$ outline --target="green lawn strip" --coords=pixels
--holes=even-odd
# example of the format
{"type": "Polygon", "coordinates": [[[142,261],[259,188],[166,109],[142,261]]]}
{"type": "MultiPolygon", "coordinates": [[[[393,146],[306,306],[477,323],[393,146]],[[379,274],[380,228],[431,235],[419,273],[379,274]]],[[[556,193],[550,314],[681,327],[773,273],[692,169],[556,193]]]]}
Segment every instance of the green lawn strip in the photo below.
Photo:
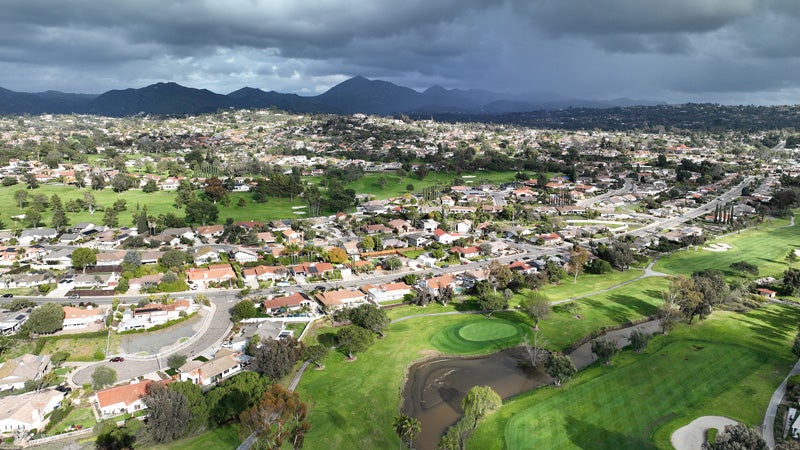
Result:
{"type": "Polygon", "coordinates": [[[599,330],[604,327],[612,327],[655,314],[658,305],[661,301],[661,291],[668,287],[668,279],[657,277],[649,277],[607,292],[574,301],[579,307],[576,312],[566,311],[563,304],[555,306],[549,318],[540,322],[539,326],[543,336],[549,341],[549,348],[556,350],[562,350],[581,338],[599,330]],[[575,318],[576,313],[582,318],[575,318]]]}
{"type": "Polygon", "coordinates": [[[790,343],[795,331],[800,311],[780,305],[771,305],[745,314],[716,312],[707,320],[691,326],[681,325],[668,336],[656,336],[645,354],[625,352],[615,359],[612,366],[591,366],[561,388],[548,387],[518,396],[481,424],[469,442],[468,448],[670,448],[669,437],[675,429],[702,415],[725,415],[752,425],[760,422],[772,392],[788,371],[794,359],[790,352],[790,343]]]}
{"type": "Polygon", "coordinates": [[[456,311],[455,304],[451,303],[445,307],[438,303],[431,303],[424,307],[416,305],[406,305],[394,307],[386,309],[387,316],[393,320],[403,317],[424,314],[431,314],[456,311]]]}
{"type": "MultiPolygon", "coordinates": [[[[519,330],[526,329],[504,318],[502,314],[495,318],[468,314],[416,318],[412,320],[391,324],[386,331],[386,336],[365,352],[357,354],[357,360],[348,363],[340,352],[333,352],[324,360],[325,370],[306,370],[297,391],[313,406],[309,417],[312,427],[305,440],[305,448],[395,448],[398,444],[398,439],[391,427],[392,418],[398,414],[399,391],[408,366],[423,357],[440,353],[432,343],[436,343],[449,352],[470,355],[489,353],[498,350],[498,342],[485,334],[493,328],[509,332],[509,326],[519,330]],[[467,339],[451,339],[440,335],[441,331],[456,328],[466,329],[467,339]]],[[[317,331],[320,341],[330,345],[335,329],[329,328],[317,331]]],[[[504,344],[519,343],[521,335],[515,339],[507,335],[504,344]]]]}
{"type": "Polygon", "coordinates": [[[679,252],[663,257],[656,263],[654,270],[674,274],[688,275],[697,270],[709,268],[718,269],[722,271],[730,278],[738,275],[728,267],[732,263],[738,261],[745,261],[759,267],[759,277],[781,275],[788,267],[785,258],[791,249],[800,248],[800,226],[786,227],[788,221],[776,219],[772,225],[762,226],[756,229],[750,229],[709,242],[705,245],[679,252]],[[726,243],[734,247],[724,252],[714,252],[701,249],[713,243],[726,243]]]}
{"type": "Polygon", "coordinates": [[[230,424],[217,428],[213,428],[201,434],[174,441],[167,444],[143,447],[152,450],[190,450],[205,449],[209,450],[216,449],[233,449],[238,447],[241,441],[238,435],[237,425],[230,424]]]}

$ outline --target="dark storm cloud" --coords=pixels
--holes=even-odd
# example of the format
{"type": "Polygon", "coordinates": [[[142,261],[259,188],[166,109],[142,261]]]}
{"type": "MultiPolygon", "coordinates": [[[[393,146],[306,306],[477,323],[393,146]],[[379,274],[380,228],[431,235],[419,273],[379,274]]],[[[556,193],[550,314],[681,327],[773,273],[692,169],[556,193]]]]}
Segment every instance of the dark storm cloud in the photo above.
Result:
{"type": "Polygon", "coordinates": [[[752,99],[761,91],[769,101],[791,97],[800,82],[794,80],[800,54],[800,2],[783,0],[426,0],[348,2],[341,0],[172,0],[100,1],[6,0],[0,18],[0,87],[30,91],[50,89],[90,92],[137,86],[168,80],[225,93],[246,85],[285,92],[316,94],[358,73],[420,89],[433,85],[603,98],[624,96],[686,101],[752,99]]]}

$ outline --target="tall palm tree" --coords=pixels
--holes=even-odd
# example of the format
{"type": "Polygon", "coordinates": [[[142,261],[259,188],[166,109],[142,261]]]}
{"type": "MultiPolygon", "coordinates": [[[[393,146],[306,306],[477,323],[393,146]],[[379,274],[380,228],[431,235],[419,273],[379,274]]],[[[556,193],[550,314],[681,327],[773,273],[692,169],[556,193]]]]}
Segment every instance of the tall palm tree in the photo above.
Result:
{"type": "Polygon", "coordinates": [[[393,427],[398,436],[401,440],[401,448],[404,440],[405,440],[409,448],[412,448],[412,441],[414,436],[421,431],[421,425],[418,419],[409,416],[404,414],[399,415],[394,417],[393,423],[393,427]]]}

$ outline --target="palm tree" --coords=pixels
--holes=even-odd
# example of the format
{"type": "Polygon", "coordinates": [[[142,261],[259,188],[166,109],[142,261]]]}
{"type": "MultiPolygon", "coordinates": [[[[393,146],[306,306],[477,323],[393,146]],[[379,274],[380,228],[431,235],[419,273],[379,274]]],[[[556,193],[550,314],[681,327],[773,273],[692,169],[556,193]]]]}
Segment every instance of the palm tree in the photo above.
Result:
{"type": "Polygon", "coordinates": [[[421,425],[418,419],[409,416],[404,414],[399,415],[394,417],[393,423],[393,427],[398,436],[401,440],[401,449],[405,439],[409,449],[412,448],[412,441],[414,436],[421,431],[421,425]]]}

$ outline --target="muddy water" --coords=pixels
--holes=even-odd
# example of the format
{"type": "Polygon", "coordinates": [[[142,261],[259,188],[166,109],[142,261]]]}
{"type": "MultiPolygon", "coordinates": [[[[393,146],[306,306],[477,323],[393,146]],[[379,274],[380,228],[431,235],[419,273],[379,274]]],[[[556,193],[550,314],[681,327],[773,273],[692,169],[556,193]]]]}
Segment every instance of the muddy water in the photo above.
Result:
{"type": "MultiPolygon", "coordinates": [[[[421,421],[421,431],[414,439],[414,448],[420,450],[432,450],[436,448],[436,444],[445,431],[462,417],[461,403],[466,394],[472,387],[488,385],[498,393],[504,400],[537,387],[551,383],[552,379],[540,369],[527,373],[519,368],[518,359],[515,355],[518,350],[510,349],[480,358],[466,358],[444,357],[427,360],[413,365],[409,370],[408,378],[403,390],[403,412],[421,421]]],[[[642,329],[650,334],[658,331],[657,320],[632,327],[607,333],[605,337],[616,342],[618,346],[628,345],[628,337],[633,329],[642,329]]],[[[591,350],[591,343],[587,343],[577,349],[569,355],[576,367],[580,370],[597,360],[591,350]]]]}

